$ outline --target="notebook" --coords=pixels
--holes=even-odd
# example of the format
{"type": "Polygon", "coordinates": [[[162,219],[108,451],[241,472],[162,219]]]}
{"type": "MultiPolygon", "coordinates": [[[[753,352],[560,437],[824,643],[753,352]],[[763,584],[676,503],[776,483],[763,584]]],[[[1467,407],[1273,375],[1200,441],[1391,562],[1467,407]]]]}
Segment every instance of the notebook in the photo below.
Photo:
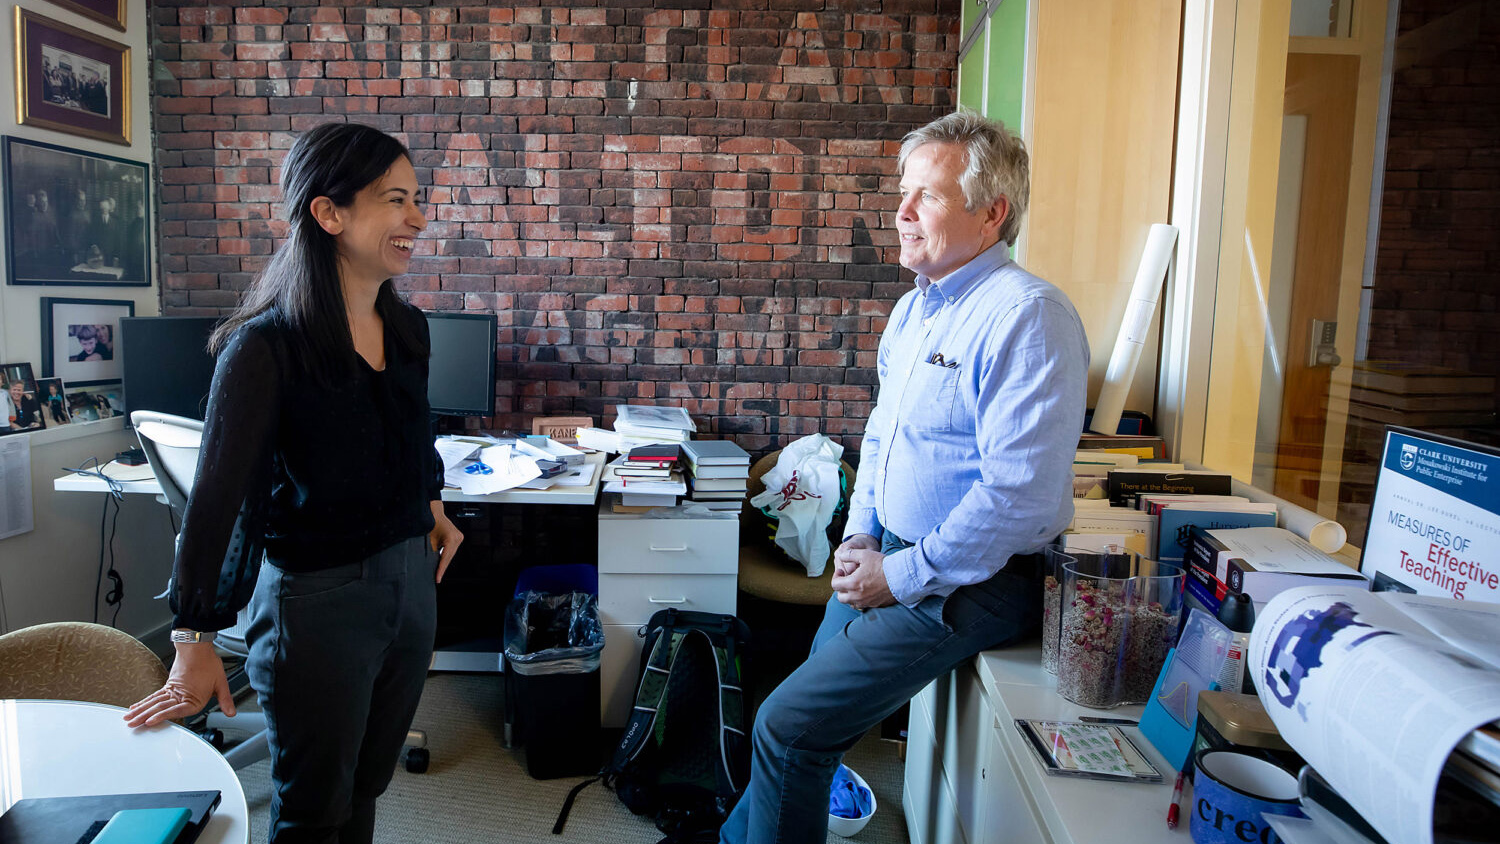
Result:
{"type": "Polygon", "coordinates": [[[75,844],[92,841],[119,810],[130,809],[183,807],[189,809],[191,817],[174,844],[192,844],[199,836],[220,801],[221,792],[213,791],[165,792],[65,797],[27,798],[18,801],[0,817],[0,844],[75,844]]]}

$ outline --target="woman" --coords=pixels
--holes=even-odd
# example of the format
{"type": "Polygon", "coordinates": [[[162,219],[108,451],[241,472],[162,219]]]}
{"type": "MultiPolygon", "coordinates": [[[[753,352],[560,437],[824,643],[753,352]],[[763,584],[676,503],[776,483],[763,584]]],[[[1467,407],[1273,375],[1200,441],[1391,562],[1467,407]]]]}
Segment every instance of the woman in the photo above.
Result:
{"type": "Polygon", "coordinates": [[[389,279],[407,270],[415,238],[426,225],[408,152],[398,141],[370,127],[334,123],[299,136],[283,163],[281,182],[290,234],[229,318],[212,335],[209,349],[218,355],[197,474],[183,522],[171,589],[176,657],[166,686],[129,709],[126,722],[136,727],[198,712],[213,696],[231,716],[235,708],[209,633],[232,625],[263,544],[265,560],[250,602],[248,673],[267,717],[272,758],[271,843],[371,841],[376,799],[389,783],[420,697],[435,635],[435,588],[463,536],[442,513],[440,464],[433,446],[426,393],[428,336],[424,317],[397,298],[389,279]]]}

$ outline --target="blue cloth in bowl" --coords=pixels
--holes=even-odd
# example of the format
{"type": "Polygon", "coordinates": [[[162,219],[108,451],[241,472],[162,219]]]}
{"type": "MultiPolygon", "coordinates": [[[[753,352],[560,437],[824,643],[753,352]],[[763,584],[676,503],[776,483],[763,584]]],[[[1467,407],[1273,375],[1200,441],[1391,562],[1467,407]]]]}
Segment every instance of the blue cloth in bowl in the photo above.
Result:
{"type": "Polygon", "coordinates": [[[865,817],[871,813],[871,795],[868,789],[860,785],[853,779],[847,766],[840,765],[833,780],[830,801],[830,814],[840,817],[854,819],[865,817]]]}

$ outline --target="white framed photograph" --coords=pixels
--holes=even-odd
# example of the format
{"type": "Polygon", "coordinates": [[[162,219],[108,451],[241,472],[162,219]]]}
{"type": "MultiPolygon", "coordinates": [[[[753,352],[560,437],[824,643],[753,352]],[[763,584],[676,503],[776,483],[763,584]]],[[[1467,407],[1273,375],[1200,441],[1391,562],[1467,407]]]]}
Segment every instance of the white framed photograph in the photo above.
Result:
{"type": "Polygon", "coordinates": [[[87,386],[121,380],[122,368],[117,340],[119,335],[119,319],[134,315],[134,302],[127,300],[77,299],[44,297],[41,301],[42,365],[43,377],[60,377],[71,387],[87,386]]]}

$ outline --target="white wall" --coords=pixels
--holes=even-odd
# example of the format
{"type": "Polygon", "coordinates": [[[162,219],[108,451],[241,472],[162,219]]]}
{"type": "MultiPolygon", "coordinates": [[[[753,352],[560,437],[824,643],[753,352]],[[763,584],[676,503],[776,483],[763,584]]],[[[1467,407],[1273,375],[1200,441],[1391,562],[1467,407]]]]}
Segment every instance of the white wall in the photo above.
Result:
{"type": "MultiPolygon", "coordinates": [[[[123,431],[120,419],[115,419],[11,436],[28,440],[31,449],[34,531],[0,542],[0,624],[7,630],[47,621],[91,620],[100,546],[99,521],[105,495],[53,492],[52,479],[91,456],[104,461],[134,443],[133,434],[123,431]]],[[[131,145],[124,146],[16,123],[14,64],[7,61],[0,87],[0,134],[142,162],[153,162],[149,91],[149,23],[145,0],[128,0],[124,33],[41,0],[2,3],[4,42],[14,46],[16,7],[130,46],[131,145]]],[[[164,602],[149,599],[162,590],[171,565],[172,537],[166,508],[147,495],[129,496],[120,511],[115,547],[116,566],[125,580],[125,597],[118,619],[120,628],[140,637],[155,632],[171,621],[164,602]]],[[[153,255],[150,287],[66,286],[11,286],[0,260],[0,363],[29,362],[41,377],[41,297],[127,299],[134,302],[136,316],[159,314],[159,294],[153,255]]],[[[100,607],[101,621],[109,621],[113,608],[100,607]]],[[[0,203],[0,225],[4,224],[4,203],[0,203]]],[[[0,192],[8,189],[0,172],[0,192]]]]}

